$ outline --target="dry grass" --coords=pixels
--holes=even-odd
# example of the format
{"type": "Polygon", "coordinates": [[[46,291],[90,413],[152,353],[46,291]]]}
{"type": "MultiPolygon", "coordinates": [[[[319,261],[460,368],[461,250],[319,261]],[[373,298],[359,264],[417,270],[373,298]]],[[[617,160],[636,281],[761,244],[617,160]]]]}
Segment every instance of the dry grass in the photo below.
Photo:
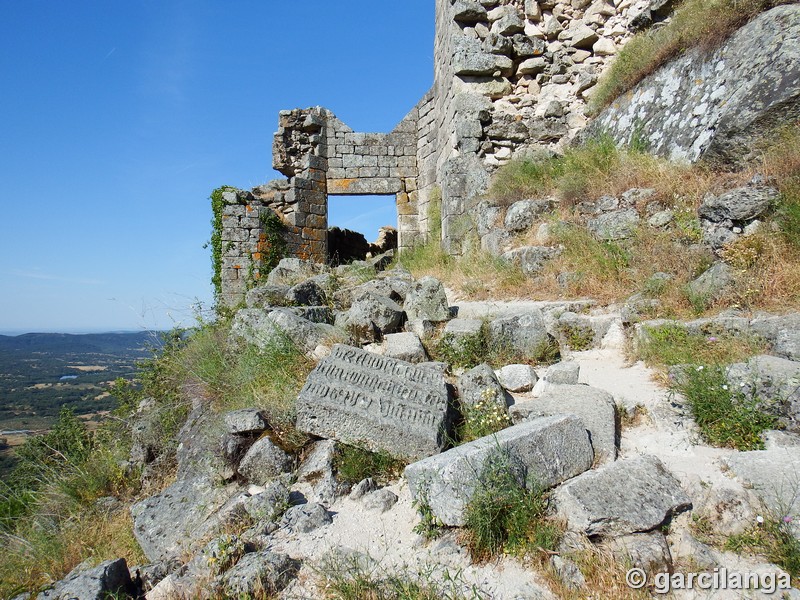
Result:
{"type": "Polygon", "coordinates": [[[759,233],[745,238],[741,238],[726,248],[724,254],[725,260],[736,269],[736,284],[727,298],[718,304],[748,310],[760,309],[775,312],[782,312],[797,308],[800,303],[800,252],[784,239],[765,227],[759,233]]]}
{"type": "Polygon", "coordinates": [[[8,538],[3,541],[6,551],[0,565],[0,596],[9,598],[20,592],[32,590],[61,578],[87,558],[97,562],[119,558],[125,558],[129,566],[148,562],[133,535],[132,520],[128,511],[123,508],[110,516],[100,515],[90,512],[79,513],[70,521],[62,524],[57,534],[46,533],[32,523],[28,531],[18,537],[8,538]]]}
{"type": "Polygon", "coordinates": [[[617,196],[632,188],[655,188],[657,194],[652,198],[667,206],[692,204],[696,206],[707,192],[720,191],[724,186],[745,181],[744,175],[727,175],[722,181],[719,175],[702,166],[691,166],[674,163],[648,154],[638,148],[619,149],[610,137],[604,136],[588,141],[584,146],[566,149],[564,155],[541,159],[533,157],[512,161],[499,169],[491,184],[489,197],[501,204],[509,204],[520,199],[554,196],[560,200],[563,208],[569,208],[582,200],[592,200],[605,195],[617,196]]]}
{"type": "MultiPolygon", "coordinates": [[[[496,173],[489,196],[501,205],[525,198],[555,195],[562,201],[559,209],[513,241],[513,246],[536,245],[562,246],[563,254],[548,263],[537,277],[527,277],[517,267],[477,251],[457,260],[448,256],[433,243],[400,259],[416,275],[430,275],[439,278],[463,299],[539,299],[592,298],[603,304],[619,303],[638,291],[662,303],[650,317],[683,318],[697,316],[700,310],[715,312],[725,308],[758,309],[778,312],[796,308],[800,302],[800,127],[793,124],[763,146],[761,160],[747,170],[736,173],[713,171],[708,165],[680,165],[633,150],[620,150],[602,138],[583,147],[571,149],[562,157],[513,161],[496,173]],[[778,208],[755,235],[740,239],[724,251],[724,258],[738,271],[732,293],[703,308],[692,304],[685,285],[704,271],[715,258],[699,244],[702,234],[696,210],[708,192],[715,194],[746,184],[756,173],[764,176],[782,192],[778,208]],[[632,239],[618,242],[599,242],[585,228],[574,203],[607,195],[618,197],[632,187],[656,189],[656,195],[648,199],[674,211],[675,221],[665,230],[652,229],[643,223],[632,239]],[[668,285],[652,286],[654,273],[668,273],[672,278],[668,285]],[[549,223],[550,239],[539,240],[537,232],[540,223],[549,223]]],[[[645,206],[636,206],[643,215],[645,206]]]]}
{"type": "Polygon", "coordinates": [[[603,76],[593,92],[589,110],[596,114],[609,105],[618,97],[631,89],[670,60],[693,48],[698,48],[709,53],[717,48],[737,30],[757,15],[775,6],[797,2],[797,0],[686,0],[675,13],[672,19],[666,26],[641,33],[630,40],[619,54],[611,67],[603,76]]]}
{"type": "Polygon", "coordinates": [[[586,581],[585,589],[575,590],[565,585],[556,574],[551,564],[547,563],[543,570],[548,586],[556,597],[566,600],[604,599],[635,600],[644,600],[652,597],[648,589],[635,590],[627,587],[625,576],[630,566],[615,559],[611,552],[594,546],[593,548],[563,555],[578,566],[586,581]]]}

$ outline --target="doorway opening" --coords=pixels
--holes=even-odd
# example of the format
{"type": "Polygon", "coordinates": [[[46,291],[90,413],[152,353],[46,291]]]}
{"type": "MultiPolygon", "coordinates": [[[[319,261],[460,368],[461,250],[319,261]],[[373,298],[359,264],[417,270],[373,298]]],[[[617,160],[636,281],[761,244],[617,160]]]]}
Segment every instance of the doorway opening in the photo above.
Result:
{"type": "Polygon", "coordinates": [[[344,264],[374,256],[397,248],[397,227],[398,223],[396,197],[383,195],[339,196],[328,196],[328,257],[331,264],[344,264]]]}

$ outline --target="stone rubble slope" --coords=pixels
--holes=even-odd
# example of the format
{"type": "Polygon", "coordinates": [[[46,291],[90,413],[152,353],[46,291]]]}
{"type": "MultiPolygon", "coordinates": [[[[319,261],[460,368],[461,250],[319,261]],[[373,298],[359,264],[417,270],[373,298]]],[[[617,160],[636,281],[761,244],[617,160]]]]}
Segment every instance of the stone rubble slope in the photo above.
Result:
{"type": "MultiPolygon", "coordinates": [[[[500,455],[521,466],[530,486],[553,488],[554,505],[570,531],[627,559],[654,571],[703,555],[715,565],[741,565],[741,559],[706,546],[693,537],[688,514],[701,515],[724,532],[742,531],[768,505],[787,500],[766,485],[776,477],[764,464],[779,472],[800,473],[791,448],[744,454],[701,444],[692,420],[643,365],[624,362],[621,314],[595,309],[590,302],[465,302],[414,302],[422,318],[458,314],[442,331],[474,336],[485,322],[499,330],[514,322],[520,348],[531,348],[528,338],[552,340],[564,313],[584,317],[586,310],[608,325],[589,351],[565,353],[562,361],[546,368],[512,364],[495,372],[485,364],[451,379],[459,396],[454,396],[437,363],[412,363],[386,355],[392,344],[366,344],[367,351],[347,345],[329,346],[299,396],[298,427],[322,437],[295,469],[263,434],[264,418],[257,410],[237,411],[221,416],[218,428],[202,428],[198,415],[183,429],[188,450],[219,435],[237,450],[225,456],[235,464],[178,469],[186,478],[133,508],[137,537],[151,560],[162,563],[174,559],[178,550],[194,552],[235,516],[248,515],[254,524],[240,536],[243,554],[230,570],[211,574],[191,564],[149,581],[156,586],[149,598],[189,595],[210,581],[220,589],[245,590],[266,581],[291,599],[314,595],[318,581],[315,569],[331,556],[356,555],[390,569],[458,569],[466,585],[476,585],[494,598],[552,597],[542,577],[507,557],[499,570],[471,564],[467,553],[449,535],[428,544],[413,532],[420,500],[446,525],[463,525],[464,509],[485,465],[500,455]],[[422,459],[407,466],[403,479],[381,488],[369,479],[351,489],[340,482],[333,468],[336,440],[422,459]],[[480,402],[482,388],[501,398],[516,424],[494,435],[440,452],[459,402],[480,402]],[[620,429],[619,410],[629,410],[642,405],[648,418],[636,427],[620,429]],[[274,579],[273,562],[289,561],[296,578],[274,579]],[[220,488],[201,488],[213,477],[227,476],[230,483],[220,488]],[[196,501],[189,520],[169,507],[186,507],[196,501]],[[199,508],[210,511],[208,523],[197,527],[199,508]],[[441,411],[435,420],[426,416],[434,405],[441,411]],[[668,535],[660,529],[671,522],[668,535]]],[[[427,280],[420,286],[402,272],[389,271],[346,295],[352,299],[368,288],[370,296],[403,303],[413,289],[437,289],[438,282],[427,280]]],[[[571,572],[568,557],[556,561],[563,573],[571,572]]],[[[340,296],[340,310],[349,311],[347,299],[340,296]]],[[[763,317],[775,332],[784,329],[763,317]]],[[[262,305],[259,311],[285,310],[262,305]]],[[[406,331],[388,336],[418,336],[406,331]]],[[[404,310],[400,321],[411,327],[404,310]]]]}
{"type": "MultiPolygon", "coordinates": [[[[459,313],[461,322],[520,323],[545,340],[565,312],[578,315],[589,309],[612,324],[590,351],[564,352],[563,361],[546,368],[512,364],[497,371],[476,369],[452,380],[464,400],[481,388],[503,390],[504,403],[517,424],[494,435],[440,453],[457,399],[446,383],[444,371],[434,363],[412,363],[345,345],[329,347],[300,395],[298,425],[308,431],[328,411],[337,416],[328,427],[313,430],[323,437],[297,465],[264,434],[269,425],[257,408],[214,415],[197,389],[193,411],[180,435],[177,482],[131,508],[135,533],[151,564],[138,568],[152,589],[147,598],[195,597],[204,588],[244,594],[264,585],[290,599],[318,594],[318,567],[330,556],[359,556],[388,569],[452,570],[460,572],[464,586],[474,585],[494,598],[552,598],[542,577],[508,556],[493,566],[473,565],[451,534],[428,544],[415,533],[418,501],[426,499],[434,515],[447,525],[463,525],[463,509],[484,465],[501,451],[524,468],[529,485],[552,487],[556,510],[584,545],[598,544],[653,571],[702,557],[711,565],[765,570],[772,567],[721,552],[698,541],[692,534],[691,515],[703,516],[722,532],[742,532],[768,506],[782,505],[796,511],[796,497],[787,494],[800,471],[796,446],[749,453],[713,448],[700,443],[693,421],[642,363],[625,363],[620,313],[603,313],[584,302],[446,302],[447,314],[459,313]],[[352,489],[342,484],[332,467],[336,440],[362,445],[372,437],[384,447],[422,459],[407,466],[404,478],[381,488],[368,479],[352,489]],[[431,445],[418,446],[408,429],[410,398],[441,410],[439,421],[424,418],[419,440],[431,445]],[[637,426],[620,429],[618,412],[640,406],[648,417],[637,426]],[[253,526],[232,538],[225,531],[244,518],[253,526]],[[226,558],[225,568],[210,568],[210,557],[226,558]]],[[[775,317],[739,321],[723,315],[720,322],[750,327],[753,322],[777,336],[785,331],[775,317]]],[[[386,272],[369,288],[390,294],[398,287],[393,278],[415,285],[405,274],[386,272]]],[[[783,445],[797,441],[790,432],[770,437],[783,445]]],[[[568,555],[561,556],[556,572],[571,573],[568,555]]],[[[441,315],[438,299],[428,309],[441,315]]]]}

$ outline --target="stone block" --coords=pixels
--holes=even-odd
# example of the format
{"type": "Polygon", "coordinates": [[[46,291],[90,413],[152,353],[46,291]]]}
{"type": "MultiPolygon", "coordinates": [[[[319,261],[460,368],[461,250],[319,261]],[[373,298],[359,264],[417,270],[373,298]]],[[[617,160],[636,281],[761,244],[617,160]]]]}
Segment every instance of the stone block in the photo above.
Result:
{"type": "Polygon", "coordinates": [[[499,456],[515,467],[521,467],[525,473],[525,484],[528,489],[548,489],[587,470],[592,464],[592,450],[584,426],[575,416],[561,416],[538,419],[508,428],[492,436],[482,438],[412,464],[406,468],[405,475],[415,499],[427,503],[435,516],[448,526],[464,526],[465,510],[478,485],[485,466],[499,456]]]}
{"type": "Polygon", "coordinates": [[[147,498],[131,507],[134,534],[147,559],[154,562],[189,549],[218,532],[227,524],[232,511],[225,508],[234,502],[243,489],[236,485],[221,486],[207,477],[181,479],[156,495],[147,498]]]}
{"type": "Polygon", "coordinates": [[[736,452],[724,460],[737,478],[752,487],[767,509],[779,516],[791,515],[796,516],[800,510],[800,453],[800,447],[788,447],[761,451],[736,452]]]}
{"type": "Polygon", "coordinates": [[[274,444],[268,436],[264,436],[254,443],[242,459],[238,467],[238,472],[250,482],[259,485],[265,485],[274,478],[282,474],[290,471],[293,463],[292,458],[274,444]]]}
{"type": "Polygon", "coordinates": [[[505,392],[493,370],[488,364],[484,363],[473,368],[461,375],[458,380],[459,399],[462,407],[474,406],[479,403],[493,403],[499,405],[505,410],[507,406],[505,392]]]}
{"type": "Polygon", "coordinates": [[[691,501],[681,488],[680,484],[657,457],[642,455],[614,462],[597,470],[584,473],[559,487],[553,495],[559,515],[567,521],[569,529],[581,532],[591,537],[619,536],[655,530],[674,514],[691,507],[691,501]]]}
{"type": "Polygon", "coordinates": [[[232,411],[225,414],[224,419],[228,432],[234,434],[243,434],[258,433],[264,431],[267,427],[267,423],[262,412],[257,409],[242,409],[240,410],[232,411]]]}
{"type": "MultiPolygon", "coordinates": [[[[41,600],[59,600],[64,599],[89,600],[102,600],[109,597],[128,597],[135,590],[125,558],[118,559],[106,561],[93,568],[89,568],[83,563],[74,569],[62,580],[49,589],[35,597],[41,600]]],[[[33,596],[23,595],[24,599],[33,596]]]]}
{"type": "Polygon", "coordinates": [[[417,459],[440,452],[446,442],[451,426],[452,415],[450,397],[443,374],[430,369],[419,368],[407,362],[380,356],[352,347],[336,344],[329,356],[321,361],[309,376],[298,398],[297,405],[297,428],[307,433],[372,450],[384,450],[395,456],[417,459]]]}
{"type": "Polygon", "coordinates": [[[616,457],[619,432],[617,411],[612,395],[603,390],[584,385],[553,385],[537,399],[514,404],[509,410],[512,420],[517,423],[534,418],[559,414],[573,414],[580,418],[589,433],[596,462],[613,461],[616,457]]]}
{"type": "Polygon", "coordinates": [[[427,361],[428,357],[419,337],[416,333],[407,332],[384,335],[384,344],[383,355],[387,357],[414,363],[418,363],[427,361]]]}
{"type": "Polygon", "coordinates": [[[524,364],[514,364],[505,366],[495,372],[501,385],[508,391],[517,393],[530,391],[538,381],[538,377],[534,369],[530,365],[524,364]]]}
{"type": "Polygon", "coordinates": [[[511,350],[531,356],[535,356],[543,351],[551,342],[547,329],[544,315],[537,307],[523,312],[496,318],[489,323],[489,337],[493,343],[506,344],[511,350]]]}
{"type": "Polygon", "coordinates": [[[409,320],[418,320],[423,319],[436,322],[446,321],[450,318],[449,305],[445,292],[444,287],[440,281],[430,276],[426,276],[417,281],[409,291],[403,306],[409,320]]]}

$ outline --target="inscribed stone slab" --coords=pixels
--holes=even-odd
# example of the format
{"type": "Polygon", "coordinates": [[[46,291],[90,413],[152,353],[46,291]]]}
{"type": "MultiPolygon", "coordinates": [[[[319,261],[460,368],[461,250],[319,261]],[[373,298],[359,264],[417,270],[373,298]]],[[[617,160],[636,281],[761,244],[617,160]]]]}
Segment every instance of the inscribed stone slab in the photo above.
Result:
{"type": "Polygon", "coordinates": [[[415,460],[440,452],[444,446],[452,419],[448,389],[443,375],[436,370],[421,368],[407,362],[377,355],[347,345],[335,345],[330,355],[321,361],[309,376],[297,400],[297,428],[307,433],[372,450],[384,450],[393,455],[415,460]]]}

